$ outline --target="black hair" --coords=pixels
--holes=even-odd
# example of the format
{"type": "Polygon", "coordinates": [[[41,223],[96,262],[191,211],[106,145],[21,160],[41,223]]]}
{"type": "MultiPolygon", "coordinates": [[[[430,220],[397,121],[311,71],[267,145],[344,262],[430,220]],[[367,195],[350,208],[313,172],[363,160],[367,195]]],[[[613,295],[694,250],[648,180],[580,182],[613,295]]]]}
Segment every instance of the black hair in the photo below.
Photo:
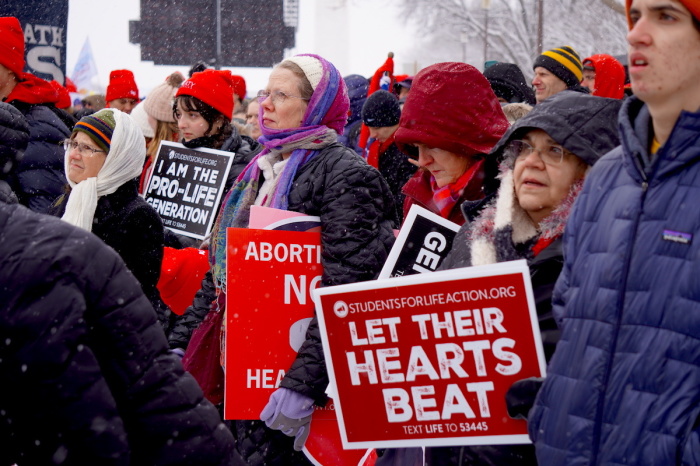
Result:
{"type": "Polygon", "coordinates": [[[194,73],[203,71],[209,68],[205,62],[199,62],[195,63],[190,69],[188,73],[189,77],[191,77],[194,73]]]}

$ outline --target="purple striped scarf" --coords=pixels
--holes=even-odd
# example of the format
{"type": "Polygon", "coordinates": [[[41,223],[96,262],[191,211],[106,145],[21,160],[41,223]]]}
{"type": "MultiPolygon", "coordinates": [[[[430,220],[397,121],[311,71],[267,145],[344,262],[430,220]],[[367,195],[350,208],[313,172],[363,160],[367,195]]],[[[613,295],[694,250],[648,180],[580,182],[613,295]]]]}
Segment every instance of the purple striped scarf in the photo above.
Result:
{"type": "Polygon", "coordinates": [[[226,237],[226,227],[248,228],[250,209],[254,202],[258,191],[261,172],[257,160],[269,153],[292,153],[280,176],[271,195],[271,200],[265,204],[274,208],[286,210],[288,206],[288,196],[295,176],[299,168],[314,158],[321,149],[336,141],[337,135],[342,133],[348,116],[349,102],[346,86],[338,70],[329,62],[317,55],[304,54],[318,59],[323,69],[323,75],[310,100],[300,128],[274,129],[266,127],[263,122],[263,112],[259,112],[259,123],[263,134],[258,140],[265,146],[264,150],[253,159],[239,176],[224,201],[219,215],[213,229],[209,256],[216,285],[225,291],[226,237]]]}

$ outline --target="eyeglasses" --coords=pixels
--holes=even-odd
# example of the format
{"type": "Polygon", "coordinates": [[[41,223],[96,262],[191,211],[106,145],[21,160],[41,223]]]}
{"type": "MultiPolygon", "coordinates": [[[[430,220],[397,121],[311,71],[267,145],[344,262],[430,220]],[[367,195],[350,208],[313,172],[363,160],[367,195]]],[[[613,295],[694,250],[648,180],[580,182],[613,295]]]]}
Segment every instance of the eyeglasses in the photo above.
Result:
{"type": "Polygon", "coordinates": [[[260,90],[257,95],[257,100],[261,103],[269,97],[271,98],[273,104],[278,104],[283,103],[289,98],[295,98],[303,100],[308,101],[309,99],[298,96],[290,95],[285,93],[281,91],[277,91],[271,92],[260,90]]]}
{"type": "Polygon", "coordinates": [[[74,141],[70,139],[65,139],[62,143],[65,149],[66,153],[72,150],[76,150],[82,155],[93,155],[96,153],[107,153],[103,150],[99,149],[95,149],[85,144],[74,141]]]}
{"type": "Polygon", "coordinates": [[[538,153],[541,160],[548,165],[557,165],[561,163],[566,153],[571,153],[559,145],[550,145],[542,149],[537,149],[535,148],[527,142],[522,140],[512,140],[507,146],[505,150],[507,156],[514,158],[516,162],[526,159],[531,154],[534,152],[538,153]]]}

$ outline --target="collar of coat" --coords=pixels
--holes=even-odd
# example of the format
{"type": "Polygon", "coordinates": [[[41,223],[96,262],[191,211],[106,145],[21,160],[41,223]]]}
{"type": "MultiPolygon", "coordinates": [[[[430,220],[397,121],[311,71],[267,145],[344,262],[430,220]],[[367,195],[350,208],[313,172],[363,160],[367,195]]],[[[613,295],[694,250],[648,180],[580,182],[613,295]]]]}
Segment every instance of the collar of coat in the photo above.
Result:
{"type": "Polygon", "coordinates": [[[564,201],[546,218],[541,223],[539,229],[535,226],[528,215],[519,205],[515,196],[513,176],[513,170],[509,169],[501,174],[501,184],[495,199],[485,207],[479,217],[472,223],[467,240],[471,251],[471,259],[472,265],[482,265],[520,259],[532,259],[531,247],[540,238],[556,238],[562,235],[568,218],[576,198],[580,192],[583,185],[583,180],[574,183],[564,201]]]}

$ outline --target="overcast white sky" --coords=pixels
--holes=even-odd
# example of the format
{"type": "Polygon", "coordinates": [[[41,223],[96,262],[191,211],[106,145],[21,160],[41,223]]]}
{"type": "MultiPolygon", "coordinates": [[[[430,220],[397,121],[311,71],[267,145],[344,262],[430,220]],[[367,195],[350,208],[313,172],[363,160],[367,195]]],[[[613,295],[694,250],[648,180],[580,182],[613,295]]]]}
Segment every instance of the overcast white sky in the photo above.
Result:
{"type": "MultiPolygon", "coordinates": [[[[402,66],[412,60],[404,53],[415,35],[398,20],[396,10],[397,0],[299,0],[300,14],[295,53],[317,53],[335,64],[343,76],[355,73],[369,77],[385,60],[389,50],[396,54],[396,74],[404,73],[402,66]],[[348,10],[342,10],[343,4],[348,10]]],[[[140,46],[128,43],[129,20],[140,19],[140,0],[107,1],[103,0],[69,0],[69,13],[67,39],[67,76],[71,76],[81,48],[88,36],[99,74],[99,85],[106,86],[111,69],[127,68],[133,71],[141,94],[145,95],[174,71],[178,70],[186,75],[190,65],[178,67],[155,65],[151,62],[140,62],[140,46]]],[[[270,69],[236,68],[232,71],[245,77],[249,96],[266,85],[270,69]]]]}

